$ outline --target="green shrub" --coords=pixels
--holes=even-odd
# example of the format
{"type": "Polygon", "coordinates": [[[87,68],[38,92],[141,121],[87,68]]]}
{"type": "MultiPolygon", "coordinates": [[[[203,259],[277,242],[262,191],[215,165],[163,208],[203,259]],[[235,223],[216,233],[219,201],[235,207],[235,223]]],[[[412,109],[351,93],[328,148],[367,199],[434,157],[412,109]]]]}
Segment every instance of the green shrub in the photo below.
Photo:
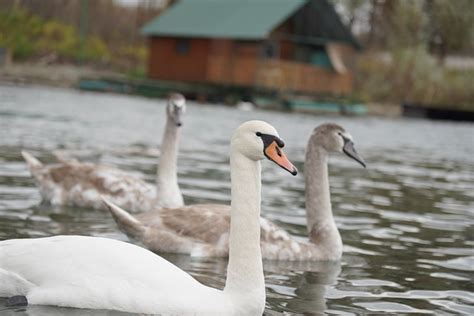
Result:
{"type": "Polygon", "coordinates": [[[69,25],[64,25],[63,23],[53,20],[51,20],[44,23],[39,37],[36,43],[38,50],[43,53],[53,52],[57,53],[60,57],[74,57],[77,51],[79,44],[79,39],[76,32],[75,28],[69,25]]]}
{"type": "Polygon", "coordinates": [[[109,61],[111,58],[111,54],[107,45],[99,38],[95,36],[90,36],[86,38],[84,49],[81,48],[81,41],[76,27],[64,23],[56,20],[51,20],[45,21],[21,8],[13,8],[8,11],[0,11],[0,46],[4,46],[10,48],[13,54],[13,59],[21,59],[48,54],[56,54],[60,59],[72,61],[82,58],[89,61],[109,61]]]}
{"type": "Polygon", "coordinates": [[[29,57],[36,52],[36,46],[35,39],[41,34],[43,22],[40,18],[30,15],[24,10],[16,8],[8,11],[0,11],[0,46],[8,47],[12,52],[14,58],[18,58],[20,59],[29,57]]]}
{"type": "Polygon", "coordinates": [[[111,54],[106,44],[99,37],[93,36],[86,39],[84,54],[84,59],[92,61],[109,61],[111,58],[111,54]]]}

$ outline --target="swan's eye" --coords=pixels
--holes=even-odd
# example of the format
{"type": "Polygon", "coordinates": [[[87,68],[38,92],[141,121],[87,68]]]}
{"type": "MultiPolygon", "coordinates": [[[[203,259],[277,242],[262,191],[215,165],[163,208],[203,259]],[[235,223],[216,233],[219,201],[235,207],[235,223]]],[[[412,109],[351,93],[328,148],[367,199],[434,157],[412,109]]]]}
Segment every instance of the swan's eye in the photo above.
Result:
{"type": "Polygon", "coordinates": [[[262,133],[258,132],[256,132],[256,136],[261,137],[262,135],[262,133]]]}

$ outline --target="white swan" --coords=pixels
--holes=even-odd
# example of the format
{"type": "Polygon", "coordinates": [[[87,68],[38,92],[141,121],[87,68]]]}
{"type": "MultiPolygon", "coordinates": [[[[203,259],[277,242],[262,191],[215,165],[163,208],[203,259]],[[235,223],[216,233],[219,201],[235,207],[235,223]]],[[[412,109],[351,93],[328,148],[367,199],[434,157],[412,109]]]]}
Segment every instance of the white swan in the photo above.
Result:
{"type": "Polygon", "coordinates": [[[45,166],[28,152],[23,150],[22,154],[39,188],[43,200],[55,205],[71,205],[101,209],[106,209],[100,197],[104,196],[115,204],[125,207],[132,212],[141,212],[162,207],[179,207],[185,205],[177,182],[177,163],[179,132],[185,108],[185,98],[180,94],[174,93],[170,95],[166,109],[167,119],[161,147],[161,156],[157,172],[156,187],[149,184],[120,170],[107,166],[88,163],[82,163],[75,160],[68,160],[60,159],[59,163],[45,166]]]}
{"type": "MultiPolygon", "coordinates": [[[[202,285],[188,274],[152,252],[134,245],[110,239],[79,236],[62,236],[32,239],[14,239],[0,242],[0,296],[25,296],[30,304],[52,305],[83,308],[108,309],[141,313],[241,315],[261,315],[265,305],[265,288],[260,245],[260,222],[261,161],[266,156],[295,175],[297,170],[286,158],[280,148],[283,144],[274,128],[263,121],[251,121],[243,124],[235,131],[231,141],[231,188],[232,199],[230,239],[230,252],[226,284],[223,291],[202,285]]],[[[107,202],[109,207],[115,206],[107,202]]]]}
{"type": "MultiPolygon", "coordinates": [[[[330,152],[339,152],[344,153],[365,166],[363,160],[355,151],[351,136],[341,127],[335,124],[323,124],[315,129],[308,142],[305,163],[307,224],[310,242],[306,242],[295,239],[283,229],[269,220],[260,218],[262,258],[270,260],[291,260],[295,261],[310,260],[338,260],[342,254],[342,241],[333,217],[330,196],[327,163],[327,157],[330,152]]],[[[133,216],[118,207],[111,208],[110,211],[118,225],[129,237],[155,252],[170,252],[190,254],[194,256],[227,256],[228,252],[230,212],[230,207],[226,205],[210,204],[198,204],[173,209],[169,208],[143,213],[133,216]]]]}

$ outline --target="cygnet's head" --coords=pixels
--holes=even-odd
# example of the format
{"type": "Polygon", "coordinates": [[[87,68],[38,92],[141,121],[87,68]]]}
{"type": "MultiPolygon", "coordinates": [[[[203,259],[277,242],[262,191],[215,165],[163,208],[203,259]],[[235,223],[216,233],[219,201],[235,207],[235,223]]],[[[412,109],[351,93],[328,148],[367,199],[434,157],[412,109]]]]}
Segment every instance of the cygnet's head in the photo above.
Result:
{"type": "Polygon", "coordinates": [[[284,143],[273,126],[263,121],[254,120],[245,122],[236,129],[231,140],[231,147],[250,159],[256,161],[262,160],[266,158],[274,162],[278,165],[292,174],[297,175],[297,168],[288,160],[282,149],[284,147],[284,143]]]}
{"type": "Polygon", "coordinates": [[[169,96],[168,100],[167,109],[167,115],[169,120],[170,120],[178,127],[182,126],[182,119],[184,115],[186,108],[186,102],[185,98],[182,94],[176,93],[171,93],[169,96]]]}
{"type": "Polygon", "coordinates": [[[310,138],[310,144],[322,147],[328,152],[338,152],[343,153],[361,164],[365,169],[366,165],[363,159],[357,152],[355,148],[352,136],[347,132],[340,126],[336,124],[332,123],[325,123],[315,128],[310,138]]]}

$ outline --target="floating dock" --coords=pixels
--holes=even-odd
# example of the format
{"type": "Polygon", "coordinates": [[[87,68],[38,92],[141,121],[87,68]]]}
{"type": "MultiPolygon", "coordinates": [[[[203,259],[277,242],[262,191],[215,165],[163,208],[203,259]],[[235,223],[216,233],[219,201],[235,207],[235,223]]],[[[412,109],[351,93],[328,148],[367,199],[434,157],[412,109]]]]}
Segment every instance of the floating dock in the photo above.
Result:
{"type": "Polygon", "coordinates": [[[313,97],[287,94],[283,96],[274,91],[233,86],[225,87],[210,84],[173,82],[152,80],[130,80],[107,78],[82,78],[78,84],[78,88],[82,90],[104,92],[139,95],[147,97],[152,97],[165,98],[171,91],[178,91],[183,94],[189,99],[205,102],[231,104],[236,104],[242,101],[249,101],[262,108],[302,112],[333,114],[354,115],[363,115],[367,114],[367,108],[364,104],[358,103],[350,103],[342,99],[320,99],[313,97]]]}

